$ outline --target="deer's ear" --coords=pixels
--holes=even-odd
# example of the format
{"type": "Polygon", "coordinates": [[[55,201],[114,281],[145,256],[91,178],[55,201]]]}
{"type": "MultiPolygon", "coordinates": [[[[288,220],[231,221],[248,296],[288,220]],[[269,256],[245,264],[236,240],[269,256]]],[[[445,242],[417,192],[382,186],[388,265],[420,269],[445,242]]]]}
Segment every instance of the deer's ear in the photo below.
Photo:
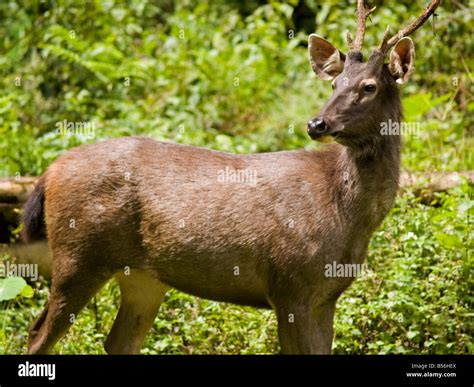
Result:
{"type": "Polygon", "coordinates": [[[336,48],[330,43],[318,35],[316,34],[310,34],[308,41],[308,46],[310,63],[313,70],[320,79],[327,80],[332,80],[343,71],[344,65],[345,55],[336,48]]]}
{"type": "Polygon", "coordinates": [[[402,84],[408,81],[410,77],[414,67],[414,57],[415,53],[413,41],[408,37],[404,37],[399,41],[392,50],[390,54],[390,59],[388,68],[390,72],[395,79],[397,83],[402,84]]]}

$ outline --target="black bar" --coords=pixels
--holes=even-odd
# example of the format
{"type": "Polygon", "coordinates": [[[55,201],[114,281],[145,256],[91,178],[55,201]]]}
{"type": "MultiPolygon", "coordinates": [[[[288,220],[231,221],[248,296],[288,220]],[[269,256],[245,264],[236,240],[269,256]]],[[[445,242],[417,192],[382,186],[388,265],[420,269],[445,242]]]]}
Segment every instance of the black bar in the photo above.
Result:
{"type": "Polygon", "coordinates": [[[266,383],[276,381],[279,385],[298,386],[337,386],[341,385],[386,386],[416,386],[420,385],[433,386],[473,386],[473,356],[442,355],[438,356],[295,356],[192,356],[188,355],[174,356],[104,356],[86,355],[30,356],[8,355],[0,357],[0,387],[6,387],[28,385],[43,386],[97,385],[103,382],[105,387],[109,385],[150,386],[160,386],[171,381],[181,384],[186,381],[194,386],[198,383],[225,385],[239,383],[244,386],[252,385],[258,380],[266,383]],[[54,380],[49,380],[48,376],[19,376],[20,368],[24,375],[32,365],[44,364],[43,373],[52,377],[52,372],[47,373],[47,365],[54,365],[54,380]],[[406,373],[418,373],[422,375],[409,377],[406,373]]]}

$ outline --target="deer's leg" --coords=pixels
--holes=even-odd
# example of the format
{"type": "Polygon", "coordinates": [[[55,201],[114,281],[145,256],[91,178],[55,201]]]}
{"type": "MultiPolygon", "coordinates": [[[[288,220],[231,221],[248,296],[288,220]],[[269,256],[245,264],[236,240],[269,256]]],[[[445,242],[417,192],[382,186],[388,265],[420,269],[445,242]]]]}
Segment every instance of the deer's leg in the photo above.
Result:
{"type": "Polygon", "coordinates": [[[280,345],[283,354],[330,354],[333,336],[333,319],[335,302],[331,302],[315,308],[311,303],[294,304],[296,303],[284,303],[276,304],[276,310],[278,322],[278,332],[280,345]]]}
{"type": "Polygon", "coordinates": [[[31,343],[36,340],[36,338],[38,335],[46,319],[48,312],[49,306],[49,302],[47,302],[41,313],[29,328],[29,346],[31,346],[31,343]]]}
{"type": "Polygon", "coordinates": [[[305,354],[312,353],[311,348],[310,332],[311,330],[311,306],[303,304],[301,305],[297,305],[293,303],[282,303],[276,305],[276,311],[278,323],[278,333],[282,354],[305,354]]]}
{"type": "MultiPolygon", "coordinates": [[[[108,279],[108,276],[97,271],[93,273],[69,269],[66,271],[61,267],[53,274],[51,294],[47,304],[41,314],[30,328],[29,333],[28,353],[33,354],[49,353],[56,343],[66,332],[70,326],[75,320],[78,314],[93,296],[105,283],[108,279]]],[[[57,262],[69,262],[66,260],[62,261],[60,257],[57,262]]]]}
{"type": "Polygon", "coordinates": [[[330,354],[331,352],[333,337],[333,328],[334,316],[336,300],[332,300],[313,308],[312,319],[311,339],[312,345],[312,353],[317,354],[330,354]]]}
{"type": "Polygon", "coordinates": [[[153,276],[143,270],[132,270],[129,276],[121,273],[116,275],[120,287],[121,295],[121,305],[111,331],[104,346],[108,354],[134,354],[139,353],[144,339],[149,330],[152,326],[161,304],[169,287],[153,277],[153,276]]]}

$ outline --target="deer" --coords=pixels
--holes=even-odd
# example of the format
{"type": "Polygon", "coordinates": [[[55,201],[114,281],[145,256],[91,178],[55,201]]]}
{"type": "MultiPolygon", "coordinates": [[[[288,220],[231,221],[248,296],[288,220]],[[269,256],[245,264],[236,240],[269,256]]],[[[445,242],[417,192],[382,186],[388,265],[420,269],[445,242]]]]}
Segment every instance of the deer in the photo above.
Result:
{"type": "Polygon", "coordinates": [[[399,135],[382,135],[379,130],[382,122],[403,120],[399,85],[407,82],[414,68],[414,44],[409,36],[433,14],[441,0],[432,0],[419,17],[392,37],[387,27],[381,43],[364,62],[361,52],[368,18],[375,8],[368,9],[363,0],[357,0],[357,36],[346,35],[349,51],[345,54],[318,34],[310,34],[308,44],[310,65],[319,78],[331,82],[334,93],[306,127],[311,140],[333,140],[318,150],[308,149],[239,155],[134,136],[111,139],[70,149],[52,163],[40,178],[24,209],[22,236],[27,243],[37,241],[45,226],[52,259],[52,278],[49,300],[29,330],[28,349],[29,354],[50,353],[91,298],[113,277],[119,284],[121,299],[119,311],[104,345],[107,354],[138,354],[145,337],[152,326],[167,292],[171,288],[202,298],[275,310],[282,354],[331,354],[336,301],[355,278],[327,276],[324,271],[327,264],[361,264],[365,259],[371,237],[393,206],[399,182],[401,139],[399,135]],[[223,170],[250,171],[255,179],[251,184],[236,173],[233,179],[222,179],[223,170]]]}

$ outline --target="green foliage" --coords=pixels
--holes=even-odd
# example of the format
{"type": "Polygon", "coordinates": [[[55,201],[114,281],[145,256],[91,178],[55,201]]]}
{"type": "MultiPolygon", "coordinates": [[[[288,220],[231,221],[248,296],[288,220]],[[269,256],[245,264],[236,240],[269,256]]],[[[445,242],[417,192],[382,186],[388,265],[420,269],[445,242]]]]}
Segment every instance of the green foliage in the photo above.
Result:
{"type": "Polygon", "coordinates": [[[30,298],[33,296],[33,292],[31,286],[27,284],[23,278],[19,277],[8,277],[6,278],[0,279],[0,302],[5,301],[11,300],[19,296],[30,298]]]}
{"type": "Polygon", "coordinates": [[[472,257],[473,243],[473,230],[469,223],[470,209],[474,203],[472,199],[472,189],[466,184],[448,194],[439,194],[440,207],[429,207],[419,203],[412,195],[408,194],[399,199],[390,216],[386,219],[382,228],[373,238],[368,259],[370,272],[358,279],[340,301],[337,317],[336,353],[472,353],[474,349],[472,342],[473,321],[472,304],[472,294],[474,262],[472,257]]]}
{"type": "MultiPolygon", "coordinates": [[[[1,175],[39,174],[68,147],[117,136],[140,135],[238,153],[316,147],[306,136],[306,123],[330,96],[330,85],[316,80],[308,65],[304,31],[296,31],[293,9],[299,2],[227,1],[119,0],[82,2],[71,0],[40,1],[4,1],[0,3],[0,160],[1,175]],[[93,138],[58,133],[57,124],[65,121],[95,123],[93,138]]],[[[437,197],[438,207],[423,206],[410,192],[400,198],[371,243],[368,260],[370,271],[355,282],[337,303],[335,353],[473,353],[472,274],[472,188],[466,185],[437,197]]],[[[474,43],[472,0],[442,3],[434,30],[427,24],[414,35],[417,55],[413,79],[402,90],[406,121],[420,124],[419,136],[405,136],[404,168],[411,170],[473,170],[472,141],[473,116],[472,77],[474,43]]],[[[275,317],[272,312],[207,301],[172,291],[168,296],[142,351],[148,353],[266,353],[278,351],[275,317]]],[[[94,302],[85,310],[56,350],[61,353],[103,353],[102,343],[113,322],[119,301],[117,285],[111,283],[97,295],[94,302]]],[[[48,296],[46,283],[36,283],[33,298],[18,297],[1,303],[0,353],[25,353],[28,327],[44,306],[48,296]]],[[[355,31],[354,0],[345,5],[335,0],[320,2],[306,0],[307,7],[315,12],[315,30],[346,51],[345,30],[355,31]]],[[[423,8],[425,0],[396,2],[380,1],[367,27],[366,47],[377,46],[388,23],[395,30],[423,8]]]]}
{"type": "MultiPolygon", "coordinates": [[[[164,23],[150,27],[151,20],[159,14],[159,9],[146,1],[139,10],[132,8],[114,8],[117,20],[111,20],[97,4],[84,12],[80,3],[72,1],[61,1],[58,6],[48,9],[43,19],[28,9],[23,10],[28,21],[17,26],[30,45],[21,58],[11,53],[17,42],[11,42],[10,55],[6,56],[3,83],[5,94],[0,96],[1,125],[0,158],[5,167],[5,174],[22,173],[39,174],[66,148],[88,141],[76,136],[59,136],[55,129],[58,122],[95,122],[97,129],[93,140],[117,136],[144,134],[155,137],[198,145],[220,146],[215,140],[220,133],[232,137],[232,150],[241,151],[256,150],[248,138],[238,142],[236,135],[246,136],[257,130],[262,119],[268,116],[282,86],[299,75],[293,59],[305,64],[303,73],[307,73],[306,59],[298,46],[300,38],[286,39],[285,22],[292,9],[283,4],[265,5],[245,19],[234,10],[223,14],[207,3],[202,3],[192,9],[188,6],[177,7],[164,23]],[[103,18],[101,25],[87,26],[96,18],[103,18]],[[30,36],[32,23],[38,32],[30,36]],[[62,25],[57,24],[60,15],[62,25]]],[[[3,4],[3,12],[12,12],[13,4],[3,4]]]]}
{"type": "Polygon", "coordinates": [[[23,278],[19,277],[7,277],[5,278],[0,278],[0,307],[6,306],[5,308],[0,314],[1,320],[0,339],[0,346],[3,350],[0,353],[9,353],[9,347],[14,338],[12,340],[12,336],[7,334],[7,323],[11,323],[11,313],[15,313],[10,307],[13,301],[22,298],[32,298],[34,295],[33,287],[29,286],[23,278]]]}

